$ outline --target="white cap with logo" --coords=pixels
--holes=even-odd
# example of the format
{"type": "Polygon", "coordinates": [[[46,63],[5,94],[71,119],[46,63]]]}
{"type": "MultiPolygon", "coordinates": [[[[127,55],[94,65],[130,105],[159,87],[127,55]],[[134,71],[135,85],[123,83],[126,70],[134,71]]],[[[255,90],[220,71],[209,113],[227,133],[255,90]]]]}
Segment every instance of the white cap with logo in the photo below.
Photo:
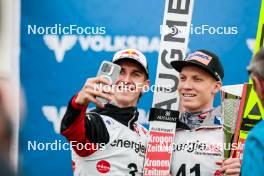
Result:
{"type": "Polygon", "coordinates": [[[126,59],[134,61],[140,65],[145,71],[148,78],[148,67],[147,60],[143,53],[142,53],[139,51],[135,49],[126,49],[124,50],[118,51],[114,56],[112,60],[113,63],[117,63],[115,62],[126,59]]]}

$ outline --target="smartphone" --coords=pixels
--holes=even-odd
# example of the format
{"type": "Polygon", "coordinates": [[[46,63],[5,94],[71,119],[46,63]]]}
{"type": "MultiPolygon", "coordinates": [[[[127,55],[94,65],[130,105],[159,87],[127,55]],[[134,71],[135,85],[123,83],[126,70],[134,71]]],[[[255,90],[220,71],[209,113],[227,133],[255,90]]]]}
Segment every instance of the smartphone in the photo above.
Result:
{"type": "MultiPolygon", "coordinates": [[[[102,62],[97,74],[97,77],[102,76],[108,80],[112,85],[115,84],[116,81],[119,76],[121,69],[122,68],[118,65],[108,61],[104,61],[102,62]]],[[[97,96],[96,98],[99,102],[103,104],[107,104],[108,102],[109,101],[101,97],[97,96]]]]}

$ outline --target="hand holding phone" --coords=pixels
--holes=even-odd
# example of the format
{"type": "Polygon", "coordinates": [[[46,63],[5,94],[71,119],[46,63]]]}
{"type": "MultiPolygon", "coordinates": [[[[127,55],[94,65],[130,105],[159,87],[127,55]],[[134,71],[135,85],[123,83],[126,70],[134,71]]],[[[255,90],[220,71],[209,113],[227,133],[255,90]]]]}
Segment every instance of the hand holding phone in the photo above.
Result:
{"type": "MultiPolygon", "coordinates": [[[[118,65],[108,61],[103,61],[98,71],[97,76],[98,77],[104,77],[111,85],[115,84],[116,81],[119,76],[121,69],[122,68],[118,65]]],[[[108,102],[109,101],[104,98],[97,96],[96,98],[99,102],[103,104],[107,104],[108,102]]],[[[103,85],[102,86],[103,88],[103,85]]]]}

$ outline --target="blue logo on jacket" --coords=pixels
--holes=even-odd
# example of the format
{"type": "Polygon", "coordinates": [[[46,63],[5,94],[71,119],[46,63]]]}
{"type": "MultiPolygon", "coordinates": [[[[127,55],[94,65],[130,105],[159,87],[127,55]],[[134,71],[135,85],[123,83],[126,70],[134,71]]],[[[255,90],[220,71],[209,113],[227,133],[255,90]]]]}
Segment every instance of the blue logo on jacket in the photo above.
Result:
{"type": "Polygon", "coordinates": [[[217,125],[222,125],[223,124],[221,116],[215,116],[214,119],[214,124],[217,125]]]}

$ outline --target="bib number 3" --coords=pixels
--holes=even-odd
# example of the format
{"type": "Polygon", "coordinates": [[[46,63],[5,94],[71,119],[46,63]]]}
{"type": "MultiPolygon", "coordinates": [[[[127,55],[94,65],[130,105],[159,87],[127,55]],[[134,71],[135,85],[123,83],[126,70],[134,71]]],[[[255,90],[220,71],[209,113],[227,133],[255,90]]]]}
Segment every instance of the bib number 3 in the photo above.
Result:
{"type": "Polygon", "coordinates": [[[132,176],[135,176],[136,172],[138,172],[137,165],[135,163],[131,163],[127,166],[130,170],[129,174],[132,176]]]}

